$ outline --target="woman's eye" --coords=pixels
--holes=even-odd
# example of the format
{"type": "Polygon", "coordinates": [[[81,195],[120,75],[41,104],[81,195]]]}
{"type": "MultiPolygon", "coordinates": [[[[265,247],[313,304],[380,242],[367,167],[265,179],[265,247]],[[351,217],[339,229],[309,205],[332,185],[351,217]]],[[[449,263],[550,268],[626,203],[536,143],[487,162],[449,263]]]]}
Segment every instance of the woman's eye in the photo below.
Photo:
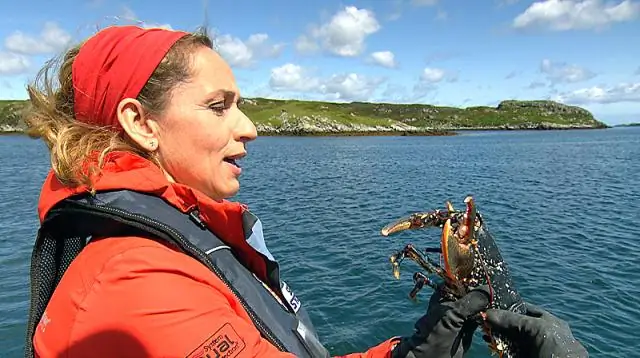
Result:
{"type": "Polygon", "coordinates": [[[225,102],[219,102],[209,105],[209,109],[210,109],[218,113],[223,113],[227,108],[225,102]]]}

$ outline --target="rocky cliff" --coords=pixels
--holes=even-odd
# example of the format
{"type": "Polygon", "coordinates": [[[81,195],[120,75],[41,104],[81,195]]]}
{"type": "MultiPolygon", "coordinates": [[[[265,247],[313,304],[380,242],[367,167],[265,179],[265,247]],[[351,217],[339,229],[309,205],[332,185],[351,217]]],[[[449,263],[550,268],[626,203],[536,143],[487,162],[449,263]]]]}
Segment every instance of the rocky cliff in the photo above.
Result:
{"type": "MultiPolygon", "coordinates": [[[[497,107],[482,106],[462,108],[416,104],[394,104],[357,102],[341,103],[253,98],[242,101],[241,108],[254,122],[262,135],[371,135],[388,134],[433,135],[451,134],[451,131],[470,129],[557,129],[604,128],[609,127],[595,118],[590,112],[582,108],[549,101],[520,101],[510,100],[501,102],[497,107]]],[[[27,102],[21,101],[0,101],[0,130],[19,132],[24,130],[24,124],[20,118],[20,112],[27,102]]]]}
{"type": "Polygon", "coordinates": [[[0,131],[5,133],[10,132],[22,132],[26,130],[26,126],[21,117],[21,112],[25,105],[26,101],[0,101],[0,131]]]}

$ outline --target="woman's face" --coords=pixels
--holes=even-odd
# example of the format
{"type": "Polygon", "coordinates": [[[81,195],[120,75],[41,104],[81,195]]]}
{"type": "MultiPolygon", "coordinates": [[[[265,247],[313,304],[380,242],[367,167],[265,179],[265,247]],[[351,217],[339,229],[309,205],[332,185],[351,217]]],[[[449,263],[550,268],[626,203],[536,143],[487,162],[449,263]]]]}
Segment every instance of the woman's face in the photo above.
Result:
{"type": "Polygon", "coordinates": [[[161,164],[170,180],[190,186],[201,191],[215,200],[221,200],[233,196],[238,192],[241,169],[237,164],[238,160],[247,154],[245,143],[258,137],[256,128],[249,118],[238,108],[239,92],[231,68],[213,49],[202,47],[194,55],[193,78],[173,90],[165,112],[158,122],[158,152],[161,164]]]}

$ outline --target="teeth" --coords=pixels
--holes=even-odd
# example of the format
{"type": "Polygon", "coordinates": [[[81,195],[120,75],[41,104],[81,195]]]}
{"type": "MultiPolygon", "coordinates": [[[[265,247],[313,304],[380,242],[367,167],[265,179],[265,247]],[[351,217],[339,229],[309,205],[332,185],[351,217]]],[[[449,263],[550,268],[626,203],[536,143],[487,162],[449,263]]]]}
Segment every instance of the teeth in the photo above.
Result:
{"type": "Polygon", "coordinates": [[[229,159],[225,158],[224,160],[229,163],[238,167],[240,167],[234,159],[229,159]]]}

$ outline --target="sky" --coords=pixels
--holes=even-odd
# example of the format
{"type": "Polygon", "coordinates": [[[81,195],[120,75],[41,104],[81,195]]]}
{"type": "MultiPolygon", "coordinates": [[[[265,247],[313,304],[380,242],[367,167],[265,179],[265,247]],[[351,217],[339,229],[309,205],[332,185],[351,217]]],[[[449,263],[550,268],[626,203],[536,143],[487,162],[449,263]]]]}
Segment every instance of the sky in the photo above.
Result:
{"type": "Polygon", "coordinates": [[[140,0],[59,0],[54,4],[44,0],[7,1],[0,16],[0,99],[23,99],[27,96],[25,88],[46,61],[108,25],[135,24],[191,31],[205,25],[214,36],[216,48],[232,67],[243,97],[401,103],[423,103],[461,107],[484,105],[494,106],[504,99],[536,100],[548,99],[588,109],[600,120],[611,125],[640,120],[640,0],[342,0],[207,0],[156,1],[140,0]]]}

